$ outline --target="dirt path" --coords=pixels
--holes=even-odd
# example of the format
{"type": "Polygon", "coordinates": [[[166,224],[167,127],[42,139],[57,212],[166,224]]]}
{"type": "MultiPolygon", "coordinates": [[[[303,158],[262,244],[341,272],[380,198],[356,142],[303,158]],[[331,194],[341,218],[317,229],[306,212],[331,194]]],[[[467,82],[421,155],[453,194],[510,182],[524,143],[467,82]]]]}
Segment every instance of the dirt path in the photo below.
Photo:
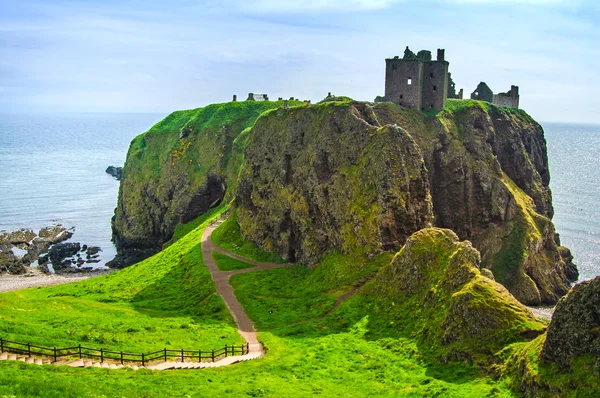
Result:
{"type": "Polygon", "coordinates": [[[272,269],[290,266],[290,264],[280,264],[262,263],[250,260],[236,254],[223,249],[214,244],[210,238],[211,234],[220,224],[213,224],[206,228],[201,239],[203,260],[211,275],[216,287],[217,293],[221,295],[232,315],[238,327],[238,332],[246,341],[250,347],[250,353],[263,353],[263,349],[258,340],[256,331],[252,323],[234,294],[233,289],[229,283],[229,278],[233,275],[272,269]],[[217,266],[212,256],[212,251],[216,251],[222,254],[255,266],[254,268],[230,271],[220,271],[217,266]]]}

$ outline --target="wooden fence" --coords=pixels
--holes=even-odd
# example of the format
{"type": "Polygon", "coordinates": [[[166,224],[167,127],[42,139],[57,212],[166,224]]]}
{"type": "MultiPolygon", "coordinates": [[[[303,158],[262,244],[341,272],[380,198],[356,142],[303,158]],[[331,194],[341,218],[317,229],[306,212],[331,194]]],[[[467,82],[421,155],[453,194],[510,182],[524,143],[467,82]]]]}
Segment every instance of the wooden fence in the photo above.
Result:
{"type": "Polygon", "coordinates": [[[30,357],[33,355],[49,357],[55,362],[60,358],[71,357],[100,359],[100,362],[107,360],[115,361],[124,364],[124,362],[136,362],[141,363],[143,367],[148,363],[154,361],[166,361],[169,359],[180,359],[184,363],[186,359],[191,362],[214,361],[223,357],[239,355],[244,355],[249,353],[249,344],[225,346],[216,350],[176,350],[164,348],[164,349],[148,353],[133,353],[86,347],[79,345],[74,347],[60,348],[52,348],[39,346],[28,343],[17,342],[0,338],[0,349],[2,353],[7,352],[23,355],[30,357]]]}

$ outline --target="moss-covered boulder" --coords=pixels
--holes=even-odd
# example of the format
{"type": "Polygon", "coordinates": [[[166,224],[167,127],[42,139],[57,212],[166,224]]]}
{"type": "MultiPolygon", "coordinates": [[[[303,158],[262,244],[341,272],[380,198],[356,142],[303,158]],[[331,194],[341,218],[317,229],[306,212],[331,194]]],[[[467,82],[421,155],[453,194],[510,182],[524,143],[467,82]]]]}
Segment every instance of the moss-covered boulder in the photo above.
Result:
{"type": "Polygon", "coordinates": [[[467,241],[460,241],[456,234],[448,229],[428,228],[414,233],[394,258],[390,265],[380,270],[376,277],[361,290],[360,295],[364,296],[370,304],[374,322],[386,322],[374,328],[379,329],[391,328],[414,337],[443,360],[472,360],[480,354],[485,355],[494,353],[509,343],[531,339],[545,331],[545,324],[536,320],[533,314],[513,297],[504,287],[481,273],[479,252],[467,241]]]}
{"type": "Polygon", "coordinates": [[[551,322],[548,329],[547,336],[541,354],[542,359],[547,362],[557,364],[563,368],[569,368],[578,360],[587,361],[595,367],[596,372],[600,372],[600,276],[592,280],[583,282],[577,285],[564,297],[558,302],[551,322]]]}
{"type": "Polygon", "coordinates": [[[445,109],[437,114],[427,114],[390,103],[369,104],[346,100],[270,112],[259,119],[251,132],[236,199],[240,225],[244,236],[265,249],[277,251],[282,256],[309,264],[316,263],[328,250],[337,249],[348,252],[357,248],[370,252],[381,250],[397,251],[409,235],[433,221],[436,226],[453,229],[461,239],[469,239],[481,253],[483,266],[492,270],[496,280],[505,286],[522,302],[528,304],[552,304],[567,292],[571,281],[578,277],[567,248],[561,248],[551,220],[552,210],[546,149],[542,128],[523,111],[496,107],[479,101],[449,101],[445,109]]]}
{"type": "Polygon", "coordinates": [[[177,225],[191,221],[227,197],[228,192],[234,192],[247,134],[241,133],[252,126],[258,117],[265,111],[283,106],[283,102],[258,101],[245,101],[210,105],[202,108],[172,113],[145,133],[135,138],[130,145],[119,190],[118,203],[113,222],[113,239],[117,247],[118,256],[110,265],[118,267],[134,263],[160,250],[164,242],[170,239],[177,225]]]}

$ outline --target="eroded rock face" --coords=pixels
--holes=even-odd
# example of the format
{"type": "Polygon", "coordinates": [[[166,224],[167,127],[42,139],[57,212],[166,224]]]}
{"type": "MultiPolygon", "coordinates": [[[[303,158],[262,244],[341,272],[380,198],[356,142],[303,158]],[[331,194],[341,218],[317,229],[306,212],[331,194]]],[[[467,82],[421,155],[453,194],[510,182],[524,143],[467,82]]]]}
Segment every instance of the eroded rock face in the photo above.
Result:
{"type": "Polygon", "coordinates": [[[553,304],[568,291],[570,283],[577,275],[568,250],[561,247],[551,221],[552,209],[545,141],[541,127],[521,110],[507,111],[478,101],[460,101],[433,117],[389,103],[380,103],[373,107],[363,103],[351,102],[279,110],[259,119],[252,130],[240,179],[236,202],[241,230],[246,237],[265,249],[273,249],[286,258],[313,265],[327,250],[363,247],[369,251],[398,249],[406,237],[432,221],[431,204],[434,225],[452,229],[462,239],[469,239],[481,253],[483,267],[491,269],[496,280],[507,288],[522,302],[530,305],[553,304]]]}
{"type": "Polygon", "coordinates": [[[244,236],[266,249],[278,252],[283,258],[308,264],[317,264],[324,254],[335,249],[349,251],[358,248],[373,253],[383,250],[398,250],[412,232],[431,225],[433,216],[427,173],[420,150],[410,134],[398,126],[379,126],[371,109],[364,104],[356,104],[349,108],[340,108],[334,105],[312,108],[280,109],[257,121],[245,154],[245,165],[240,176],[236,199],[239,220],[244,236]]]}
{"type": "Polygon", "coordinates": [[[112,267],[123,267],[139,261],[161,250],[163,244],[171,238],[177,225],[190,222],[221,202],[225,198],[228,190],[234,189],[241,160],[241,154],[236,139],[246,128],[250,127],[263,112],[284,105],[275,102],[265,101],[257,102],[249,101],[212,105],[194,110],[174,112],[147,132],[135,138],[131,143],[119,188],[118,203],[112,223],[113,237],[118,253],[114,261],[107,264],[112,267]]]}
{"type": "Polygon", "coordinates": [[[577,285],[564,297],[558,302],[551,321],[541,355],[543,361],[555,363],[564,368],[570,367],[577,358],[587,357],[597,369],[600,368],[600,277],[596,277],[594,280],[586,281],[577,285]]]}
{"type": "Polygon", "coordinates": [[[445,359],[469,359],[474,352],[491,352],[511,342],[533,338],[544,331],[545,325],[537,321],[532,313],[515,299],[504,287],[481,273],[480,268],[480,255],[469,241],[460,241],[456,234],[449,229],[427,228],[414,233],[395,257],[390,265],[380,270],[372,282],[365,286],[360,293],[384,303],[379,305],[389,309],[388,314],[397,326],[416,336],[420,340],[437,349],[445,359]]]}

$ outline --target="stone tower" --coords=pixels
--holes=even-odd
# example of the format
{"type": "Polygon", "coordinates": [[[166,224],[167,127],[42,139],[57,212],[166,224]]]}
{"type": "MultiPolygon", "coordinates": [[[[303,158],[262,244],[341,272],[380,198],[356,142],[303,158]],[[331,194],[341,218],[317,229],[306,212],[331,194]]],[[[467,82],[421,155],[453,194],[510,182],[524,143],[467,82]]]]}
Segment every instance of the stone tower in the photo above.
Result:
{"type": "Polygon", "coordinates": [[[436,61],[432,60],[431,51],[421,50],[415,55],[407,46],[403,58],[396,57],[386,59],[386,70],[385,93],[384,99],[406,107],[422,110],[440,110],[444,108],[447,98],[447,92],[449,83],[448,76],[449,63],[445,59],[445,49],[438,49],[436,61]]]}

